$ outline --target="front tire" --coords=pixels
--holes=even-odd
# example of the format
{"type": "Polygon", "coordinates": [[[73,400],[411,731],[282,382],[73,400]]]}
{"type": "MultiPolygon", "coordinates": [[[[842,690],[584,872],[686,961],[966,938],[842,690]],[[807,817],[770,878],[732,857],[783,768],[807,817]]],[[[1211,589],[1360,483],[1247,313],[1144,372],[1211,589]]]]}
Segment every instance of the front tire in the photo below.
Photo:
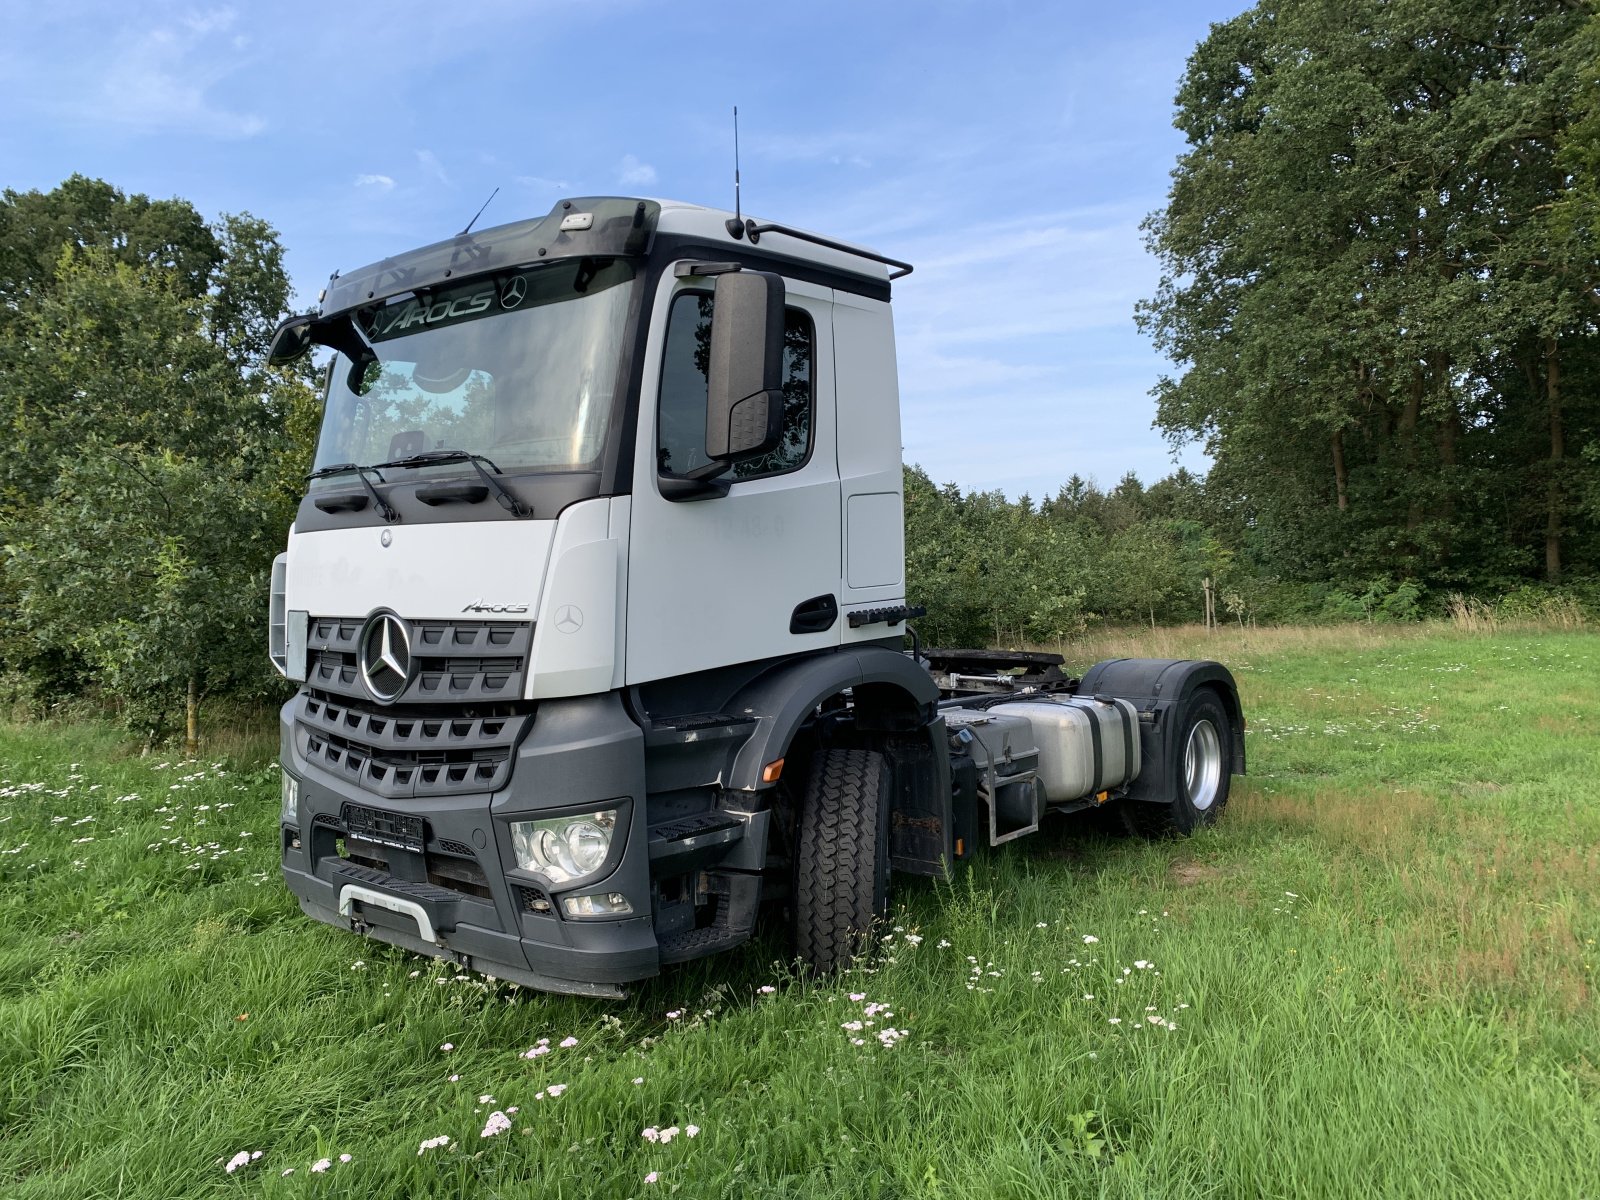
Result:
{"type": "Polygon", "coordinates": [[[1128,801],[1127,813],[1137,831],[1151,837],[1187,836],[1204,826],[1214,824],[1227,803],[1231,783],[1229,748],[1232,744],[1230,719],[1217,693],[1207,688],[1194,692],[1180,711],[1180,719],[1175,723],[1176,751],[1172,778],[1176,793],[1169,802],[1128,801]]]}
{"type": "Polygon", "coordinates": [[[872,924],[886,912],[888,895],[888,821],[890,794],[888,766],[883,756],[875,751],[835,749],[814,754],[800,817],[794,910],[796,954],[815,975],[827,976],[849,965],[863,949],[872,924]]]}

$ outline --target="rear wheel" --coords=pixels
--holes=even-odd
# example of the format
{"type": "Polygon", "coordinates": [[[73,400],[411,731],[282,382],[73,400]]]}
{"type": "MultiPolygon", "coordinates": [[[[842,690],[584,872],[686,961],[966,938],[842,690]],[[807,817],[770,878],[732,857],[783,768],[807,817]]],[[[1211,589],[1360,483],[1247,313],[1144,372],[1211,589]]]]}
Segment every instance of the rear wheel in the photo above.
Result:
{"type": "Polygon", "coordinates": [[[1147,836],[1189,835],[1199,828],[1214,823],[1227,803],[1231,780],[1228,749],[1231,745],[1231,725],[1226,711],[1215,692],[1206,688],[1193,693],[1180,712],[1180,718],[1175,725],[1177,751],[1173,781],[1175,793],[1169,802],[1127,801],[1127,814],[1136,829],[1147,836]]]}
{"type": "Polygon", "coordinates": [[[861,951],[873,922],[886,911],[888,892],[888,818],[890,791],[887,763],[881,754],[867,750],[825,750],[814,755],[800,816],[794,900],[795,949],[804,963],[817,975],[828,975],[848,965],[861,951]]]}

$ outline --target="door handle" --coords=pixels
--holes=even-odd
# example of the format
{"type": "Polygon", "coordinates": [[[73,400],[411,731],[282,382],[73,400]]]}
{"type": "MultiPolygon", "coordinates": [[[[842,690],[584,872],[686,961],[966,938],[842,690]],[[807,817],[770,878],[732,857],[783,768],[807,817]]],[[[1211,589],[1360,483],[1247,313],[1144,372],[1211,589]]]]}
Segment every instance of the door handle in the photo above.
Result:
{"type": "Polygon", "coordinates": [[[826,594],[803,601],[793,610],[789,627],[791,634],[805,634],[825,632],[833,626],[838,617],[838,605],[834,595],[826,594]]]}

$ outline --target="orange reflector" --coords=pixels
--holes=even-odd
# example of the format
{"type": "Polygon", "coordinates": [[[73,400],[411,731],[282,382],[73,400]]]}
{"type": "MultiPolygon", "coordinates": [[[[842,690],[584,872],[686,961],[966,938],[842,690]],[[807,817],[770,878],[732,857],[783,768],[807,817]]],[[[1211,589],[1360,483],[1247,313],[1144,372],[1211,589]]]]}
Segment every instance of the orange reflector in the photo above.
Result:
{"type": "Polygon", "coordinates": [[[958,858],[964,855],[964,839],[958,837],[955,841],[955,853],[958,858]]]}
{"type": "Polygon", "coordinates": [[[783,770],[785,759],[781,758],[767,764],[764,768],[762,774],[762,782],[771,784],[778,781],[783,770]]]}
{"type": "Polygon", "coordinates": [[[1101,791],[1095,796],[1097,804],[1105,804],[1109,799],[1109,791],[1101,791]]]}

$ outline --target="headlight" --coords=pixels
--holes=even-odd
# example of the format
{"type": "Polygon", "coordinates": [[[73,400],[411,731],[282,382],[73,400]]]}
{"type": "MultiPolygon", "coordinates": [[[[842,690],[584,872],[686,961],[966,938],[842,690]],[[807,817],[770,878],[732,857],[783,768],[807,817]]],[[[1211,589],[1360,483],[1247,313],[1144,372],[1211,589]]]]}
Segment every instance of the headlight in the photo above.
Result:
{"type": "Polygon", "coordinates": [[[298,803],[299,785],[298,780],[287,772],[282,771],[280,821],[285,824],[298,824],[298,803]]]}
{"type": "Polygon", "coordinates": [[[513,850],[519,867],[542,874],[553,883],[562,883],[591,875],[603,865],[609,853],[616,822],[616,808],[581,815],[511,823],[513,850]]]}

